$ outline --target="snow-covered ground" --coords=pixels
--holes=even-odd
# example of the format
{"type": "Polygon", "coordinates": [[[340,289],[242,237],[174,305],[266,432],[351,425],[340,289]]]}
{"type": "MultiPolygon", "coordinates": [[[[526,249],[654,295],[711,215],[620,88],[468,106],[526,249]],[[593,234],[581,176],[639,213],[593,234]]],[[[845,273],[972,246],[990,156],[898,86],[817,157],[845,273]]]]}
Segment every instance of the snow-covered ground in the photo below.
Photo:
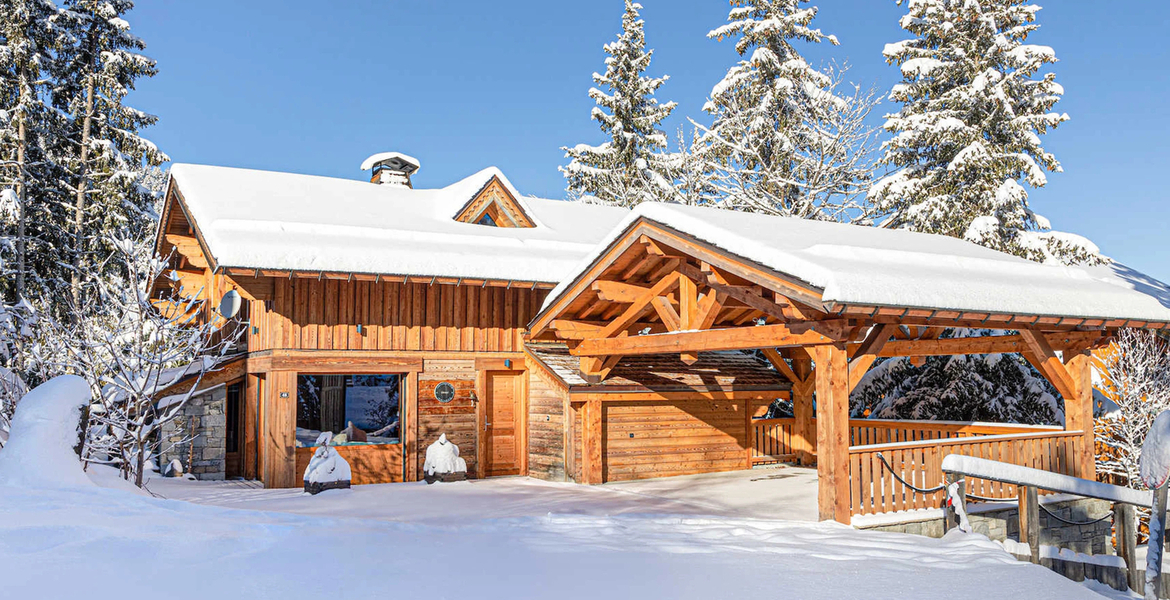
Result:
{"type": "MultiPolygon", "coordinates": [[[[1096,593],[1043,568],[1014,560],[998,545],[981,536],[957,533],[940,540],[899,534],[860,531],[838,524],[808,522],[802,486],[816,486],[811,471],[780,469],[596,487],[544,483],[522,478],[457,483],[366,486],[308,496],[293,491],[256,489],[237,482],[215,483],[151,479],[152,496],[117,479],[112,469],[96,467],[80,479],[59,451],[51,464],[29,459],[31,452],[12,452],[0,450],[0,598],[83,598],[90,600],[138,598],[199,599],[214,598],[289,599],[333,597],[472,598],[505,599],[685,598],[918,599],[983,599],[1005,593],[1025,599],[1101,599],[1096,593]]],[[[54,435],[50,410],[14,420],[13,439],[28,434],[28,448],[68,444],[68,435],[54,435]]],[[[70,402],[44,405],[73,417],[70,402]]]]}

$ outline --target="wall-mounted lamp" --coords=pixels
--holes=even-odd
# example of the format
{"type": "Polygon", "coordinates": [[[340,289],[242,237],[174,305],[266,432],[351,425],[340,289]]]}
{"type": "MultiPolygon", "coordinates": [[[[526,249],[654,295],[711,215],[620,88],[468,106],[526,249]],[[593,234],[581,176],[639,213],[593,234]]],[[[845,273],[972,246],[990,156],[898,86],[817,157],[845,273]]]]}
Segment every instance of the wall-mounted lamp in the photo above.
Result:
{"type": "Polygon", "coordinates": [[[512,367],[512,363],[511,359],[505,359],[504,363],[505,367],[506,368],[510,369],[512,367]]]}

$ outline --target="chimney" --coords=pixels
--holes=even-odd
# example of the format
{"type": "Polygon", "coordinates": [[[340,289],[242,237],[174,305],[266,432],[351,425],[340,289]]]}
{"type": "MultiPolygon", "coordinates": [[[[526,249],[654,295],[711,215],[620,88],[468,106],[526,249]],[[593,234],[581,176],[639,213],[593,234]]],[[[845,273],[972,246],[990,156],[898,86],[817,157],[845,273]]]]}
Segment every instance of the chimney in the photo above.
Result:
{"type": "Polygon", "coordinates": [[[420,165],[418,160],[410,156],[396,152],[383,152],[371,156],[364,161],[361,166],[361,170],[371,170],[371,183],[412,188],[411,175],[419,169],[420,165]]]}

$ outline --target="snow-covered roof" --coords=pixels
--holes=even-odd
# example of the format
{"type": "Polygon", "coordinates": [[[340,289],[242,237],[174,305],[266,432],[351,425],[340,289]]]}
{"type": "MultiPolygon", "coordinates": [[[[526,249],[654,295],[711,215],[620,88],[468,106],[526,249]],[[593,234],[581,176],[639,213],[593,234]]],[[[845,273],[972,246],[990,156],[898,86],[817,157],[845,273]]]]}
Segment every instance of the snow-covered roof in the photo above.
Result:
{"type": "Polygon", "coordinates": [[[415,189],[344,179],[214,166],[176,164],[170,169],[172,177],[216,267],[450,277],[554,283],[561,281],[626,214],[628,210],[521,196],[499,170],[492,167],[439,189],[415,189]],[[455,221],[454,216],[496,177],[537,226],[529,228],[500,228],[455,221]]]}
{"type": "Polygon", "coordinates": [[[659,224],[771,270],[793,277],[822,290],[822,301],[831,309],[834,305],[885,306],[991,313],[1170,322],[1170,286],[1117,263],[1092,267],[1043,265],[946,236],[754,214],[710,208],[648,203],[637,206],[546,298],[545,309],[555,303],[610,245],[641,219],[659,224]]]}

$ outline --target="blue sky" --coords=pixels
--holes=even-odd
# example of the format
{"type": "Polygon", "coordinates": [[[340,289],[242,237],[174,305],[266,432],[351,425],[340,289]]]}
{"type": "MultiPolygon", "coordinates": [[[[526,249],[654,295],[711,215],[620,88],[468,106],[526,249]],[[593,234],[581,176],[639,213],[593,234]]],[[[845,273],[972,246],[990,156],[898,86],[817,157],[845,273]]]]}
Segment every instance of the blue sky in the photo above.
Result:
{"type": "MultiPolygon", "coordinates": [[[[129,16],[133,31],[148,43],[147,54],[159,61],[160,75],[140,83],[129,102],[161,118],[147,134],[177,161],[288,171],[358,179],[360,161],[376,151],[397,150],[418,157],[423,165],[414,182],[421,187],[442,186],[492,164],[500,167],[524,194],[563,198],[561,146],[603,141],[595,123],[589,120],[591,73],[603,69],[602,45],[617,36],[623,4],[620,0],[540,2],[300,1],[144,0],[129,16]]],[[[1165,189],[1170,127],[1163,115],[1170,84],[1164,71],[1170,52],[1164,41],[1170,6],[1151,0],[1126,3],[1125,11],[1091,0],[1041,1],[1040,29],[1032,42],[1053,46],[1060,61],[1054,69],[1067,94],[1057,107],[1072,118],[1044,140],[1062,162],[1065,173],[1050,175],[1048,186],[1031,194],[1033,208],[1060,229],[1088,236],[1108,254],[1165,281],[1170,281],[1170,219],[1165,189]]],[[[650,73],[671,75],[659,96],[680,103],[665,129],[673,134],[689,117],[708,122],[700,109],[711,88],[736,58],[732,43],[707,40],[705,33],[725,22],[728,5],[724,0],[642,0],[648,42],[656,51],[650,73]]],[[[821,0],[817,26],[839,37],[842,45],[806,47],[810,62],[849,62],[853,80],[887,89],[898,80],[897,70],[882,61],[882,46],[906,37],[896,23],[904,10],[892,0],[821,0]]]]}

